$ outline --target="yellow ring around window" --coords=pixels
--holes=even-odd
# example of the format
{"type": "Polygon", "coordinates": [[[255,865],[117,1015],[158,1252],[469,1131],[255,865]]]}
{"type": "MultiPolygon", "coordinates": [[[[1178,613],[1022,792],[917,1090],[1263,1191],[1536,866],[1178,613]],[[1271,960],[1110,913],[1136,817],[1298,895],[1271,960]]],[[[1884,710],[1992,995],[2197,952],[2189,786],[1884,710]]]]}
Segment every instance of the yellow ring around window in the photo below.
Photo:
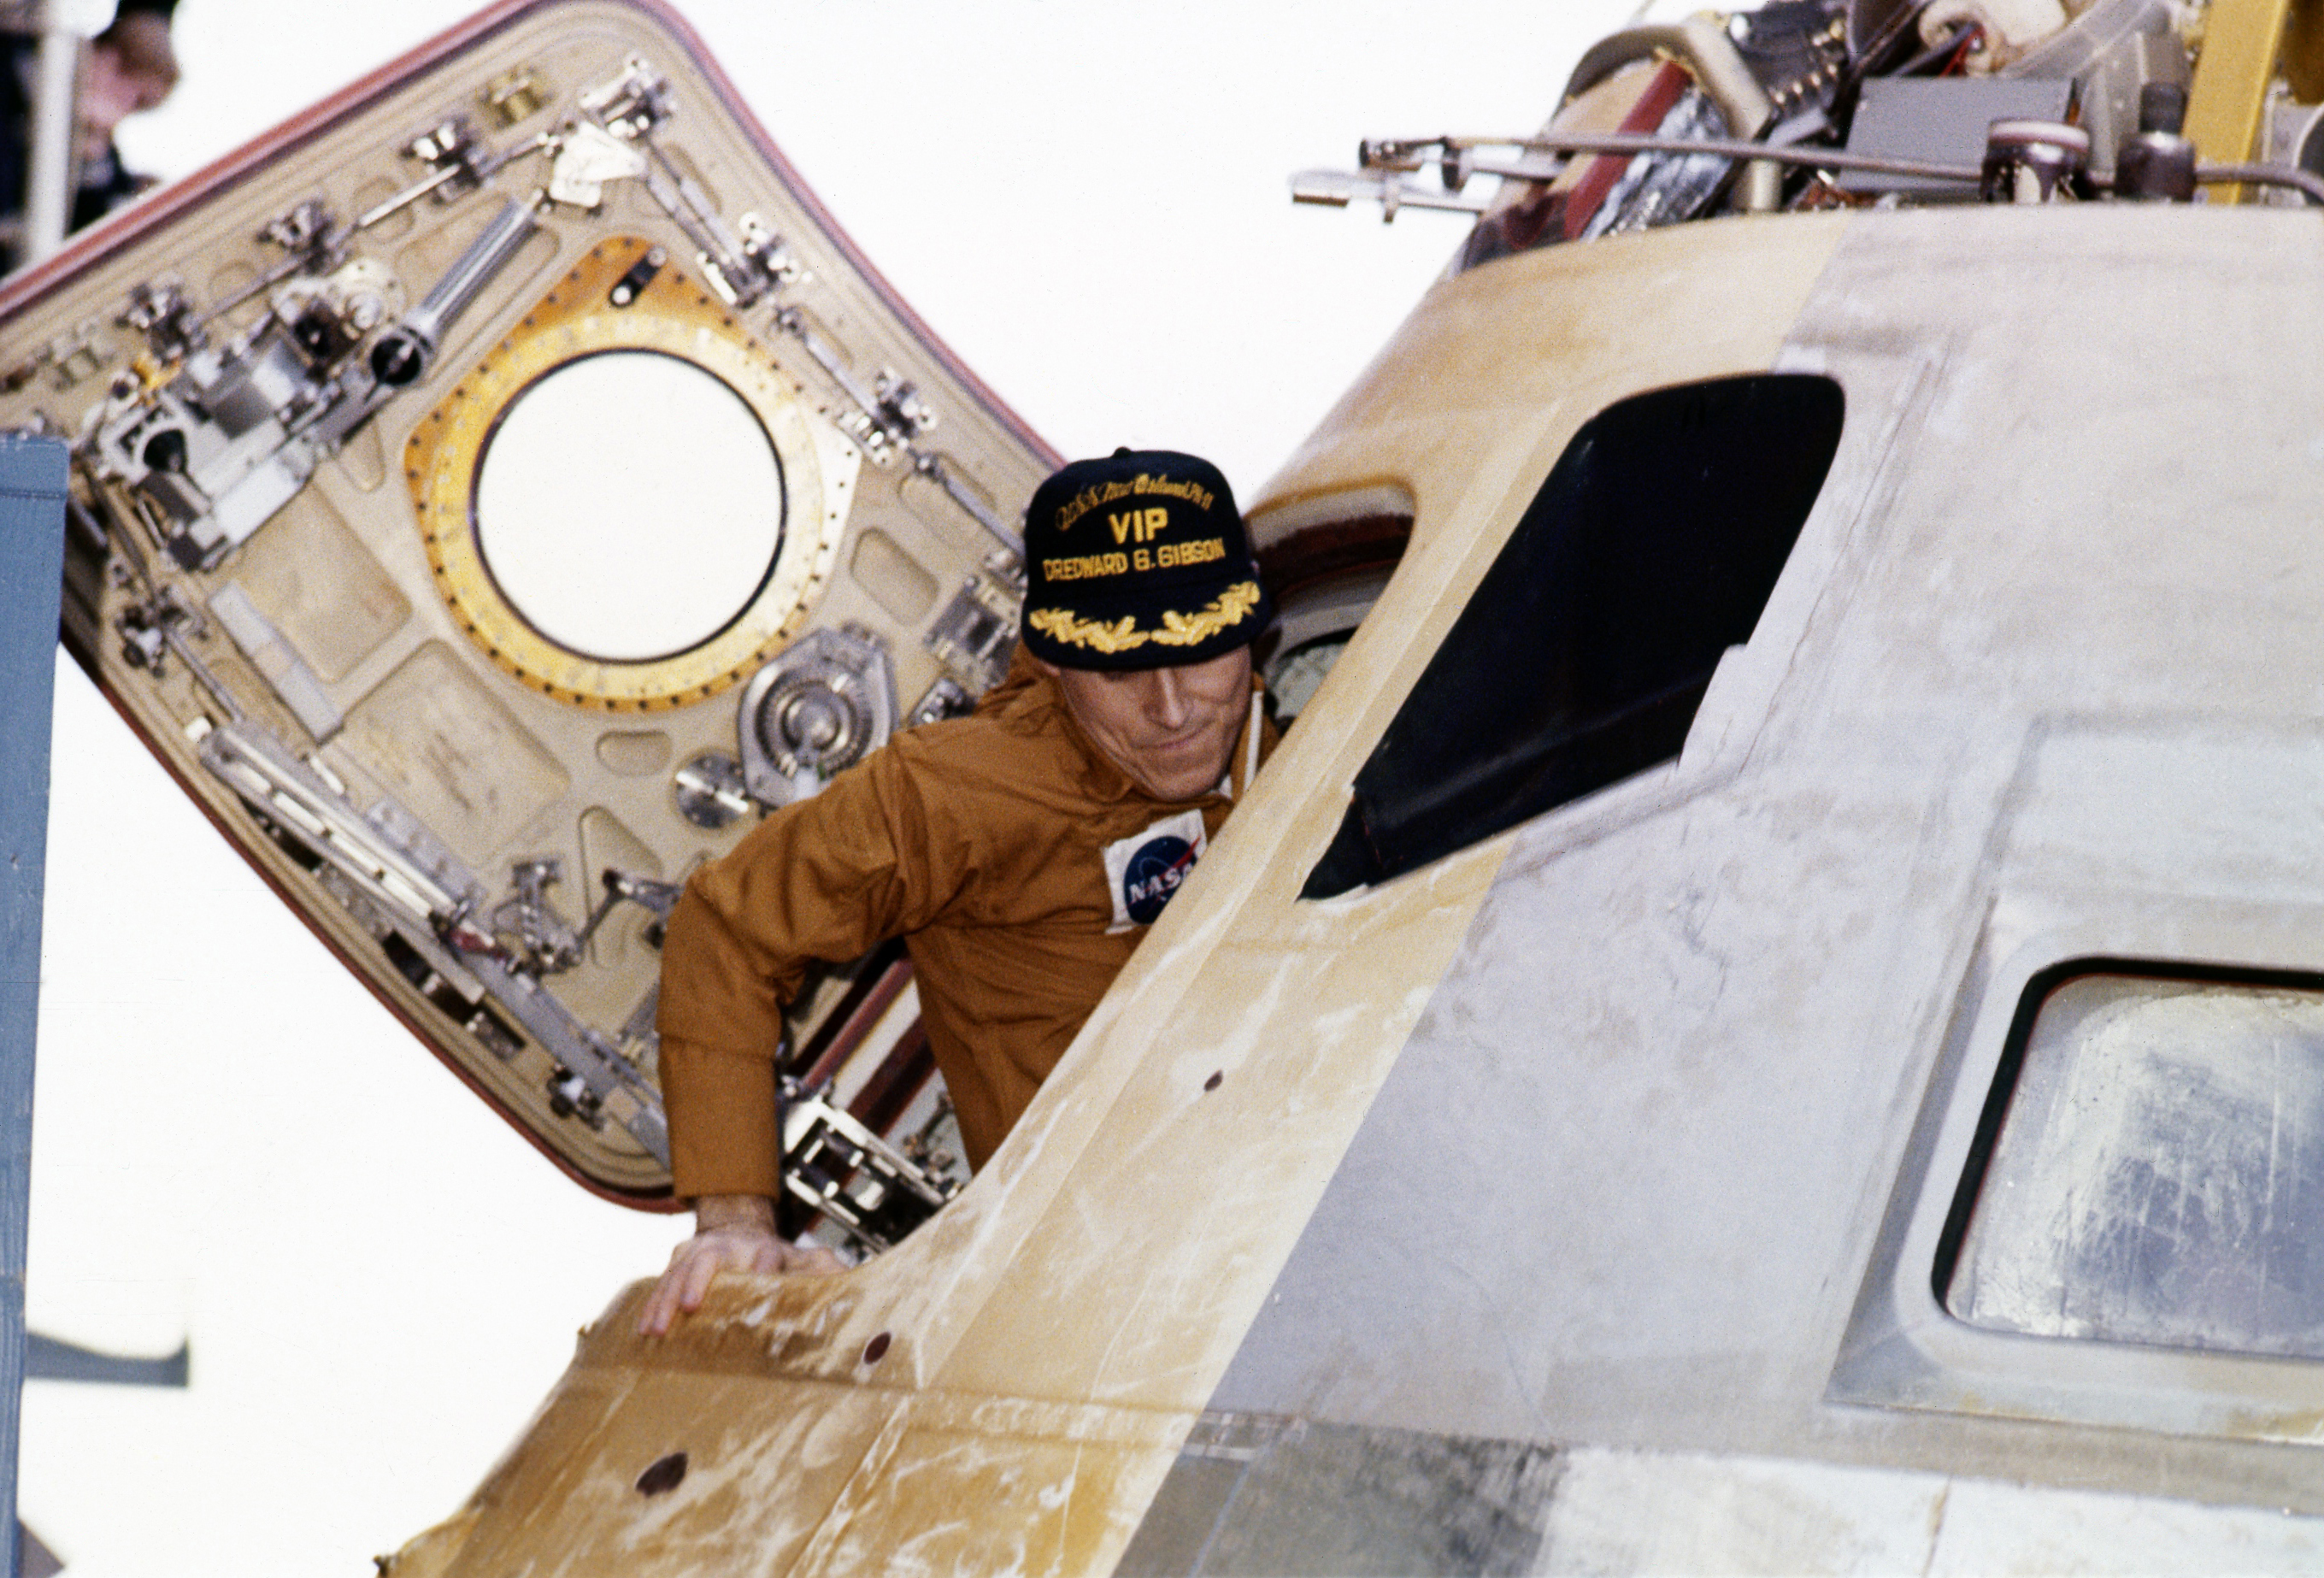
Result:
{"type": "Polygon", "coordinates": [[[438,589],[466,633],[495,664],[529,687],[569,705],[617,712],[668,709],[706,699],[746,678],[803,628],[834,568],[844,510],[825,507],[825,486],[798,389],[737,323],[729,309],[672,263],[665,263],[626,307],[613,307],[610,292],[651,247],[642,237],[615,237],[597,245],[420,421],[405,443],[405,472],[438,589]],[[751,407],[774,448],[783,474],[786,507],[779,545],[767,579],[736,618],[707,641],[672,655],[636,662],[595,659],[550,641],[527,623],[493,581],[479,549],[473,512],[476,476],[487,439],[513,401],[541,377],[572,361],[606,351],[657,351],[691,364],[720,379],[751,407]]]}

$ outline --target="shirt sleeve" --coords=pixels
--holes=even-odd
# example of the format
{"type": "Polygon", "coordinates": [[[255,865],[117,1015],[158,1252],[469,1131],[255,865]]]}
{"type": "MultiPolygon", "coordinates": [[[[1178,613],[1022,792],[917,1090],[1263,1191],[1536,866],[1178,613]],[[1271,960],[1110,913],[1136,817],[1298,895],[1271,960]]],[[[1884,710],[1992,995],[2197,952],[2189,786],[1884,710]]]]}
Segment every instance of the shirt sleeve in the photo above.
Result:
{"type": "Polygon", "coordinates": [[[931,817],[918,741],[902,736],[812,798],[775,812],[725,856],[694,873],[670,918],[664,943],[658,1013],[659,1074],[669,1124],[675,1190],[682,1198],[714,1194],[779,1195],[780,1189],[776,1057],[786,1005],[812,962],[852,960],[887,938],[926,926],[959,890],[971,852],[931,817]]]}

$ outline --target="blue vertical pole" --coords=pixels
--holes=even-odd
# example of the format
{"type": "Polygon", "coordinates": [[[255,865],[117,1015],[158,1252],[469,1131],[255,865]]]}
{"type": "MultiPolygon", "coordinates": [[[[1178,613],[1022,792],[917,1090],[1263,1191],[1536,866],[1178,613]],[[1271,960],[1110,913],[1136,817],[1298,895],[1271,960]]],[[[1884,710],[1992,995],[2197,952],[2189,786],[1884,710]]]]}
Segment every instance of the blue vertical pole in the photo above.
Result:
{"type": "Polygon", "coordinates": [[[53,669],[59,615],[68,467],[66,446],[59,440],[0,436],[0,1575],[18,1572],[16,1500],[20,1407],[26,1346],[24,1297],[32,1108],[51,726],[53,669]]]}

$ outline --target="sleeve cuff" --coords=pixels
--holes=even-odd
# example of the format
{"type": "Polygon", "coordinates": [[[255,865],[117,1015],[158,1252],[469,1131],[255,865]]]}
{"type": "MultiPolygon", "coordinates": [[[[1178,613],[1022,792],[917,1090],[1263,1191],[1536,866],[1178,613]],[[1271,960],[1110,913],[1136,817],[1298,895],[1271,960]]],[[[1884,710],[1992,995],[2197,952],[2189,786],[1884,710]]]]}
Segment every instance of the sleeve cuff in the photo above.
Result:
{"type": "Polygon", "coordinates": [[[711,1195],[751,1195],[780,1197],[780,1134],[776,1075],[772,1061],[763,1057],[715,1051],[687,1041],[665,1038],[660,1044],[659,1067],[669,1127],[674,1193],[685,1199],[711,1195]]]}

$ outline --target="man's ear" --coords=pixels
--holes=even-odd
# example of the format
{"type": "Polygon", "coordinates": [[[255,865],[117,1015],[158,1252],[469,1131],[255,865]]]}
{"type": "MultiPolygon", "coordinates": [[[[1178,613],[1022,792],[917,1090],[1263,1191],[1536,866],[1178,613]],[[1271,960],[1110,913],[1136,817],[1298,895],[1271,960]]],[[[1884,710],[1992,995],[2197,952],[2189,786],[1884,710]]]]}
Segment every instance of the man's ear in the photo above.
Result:
{"type": "Polygon", "coordinates": [[[1061,671],[1059,667],[1038,657],[1031,657],[1031,661],[1046,677],[1056,678],[1061,671]]]}

